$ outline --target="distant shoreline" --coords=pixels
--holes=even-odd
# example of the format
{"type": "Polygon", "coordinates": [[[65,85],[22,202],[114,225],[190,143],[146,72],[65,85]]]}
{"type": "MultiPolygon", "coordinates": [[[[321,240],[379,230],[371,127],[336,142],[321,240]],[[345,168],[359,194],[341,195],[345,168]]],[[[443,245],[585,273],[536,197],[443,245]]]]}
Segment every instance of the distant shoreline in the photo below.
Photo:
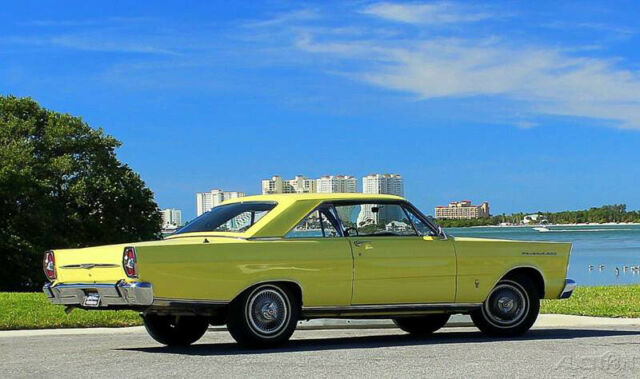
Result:
{"type": "Polygon", "coordinates": [[[577,223],[555,224],[517,224],[509,225],[477,225],[471,226],[449,227],[452,228],[522,228],[545,227],[570,226],[611,226],[640,225],[640,223],[626,222],[619,223],[577,223]]]}

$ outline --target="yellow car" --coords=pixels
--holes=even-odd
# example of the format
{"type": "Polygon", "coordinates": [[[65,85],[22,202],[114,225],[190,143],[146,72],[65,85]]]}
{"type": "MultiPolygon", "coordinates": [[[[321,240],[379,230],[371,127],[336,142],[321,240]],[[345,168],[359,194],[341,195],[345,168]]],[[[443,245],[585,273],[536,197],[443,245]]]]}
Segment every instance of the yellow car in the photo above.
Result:
{"type": "Polygon", "coordinates": [[[78,249],[47,251],[44,257],[44,271],[49,281],[43,288],[51,303],[86,309],[131,309],[140,311],[149,334],[160,343],[171,345],[188,345],[198,340],[210,325],[226,325],[233,338],[243,345],[268,346],[284,342],[292,335],[298,320],[317,318],[391,318],[402,330],[419,335],[430,334],[445,325],[451,314],[460,313],[470,314],[476,326],[486,333],[503,336],[518,335],[528,330],[537,318],[540,298],[565,298],[571,295],[576,283],[566,278],[571,245],[567,243],[533,242],[451,237],[402,197],[387,195],[346,194],[289,194],[252,196],[230,200],[204,214],[164,240],[78,249]]]}

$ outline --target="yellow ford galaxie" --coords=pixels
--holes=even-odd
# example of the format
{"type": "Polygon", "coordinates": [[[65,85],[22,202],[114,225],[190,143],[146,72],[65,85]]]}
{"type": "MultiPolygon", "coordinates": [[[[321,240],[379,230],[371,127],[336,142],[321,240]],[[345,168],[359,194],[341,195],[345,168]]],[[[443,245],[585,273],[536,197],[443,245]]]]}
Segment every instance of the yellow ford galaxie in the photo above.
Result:
{"type": "Polygon", "coordinates": [[[226,325],[233,338],[243,345],[268,346],[288,341],[299,320],[317,318],[390,318],[407,333],[427,335],[444,326],[452,313],[470,314],[476,326],[485,333],[502,336],[518,335],[527,331],[538,317],[540,298],[565,298],[571,295],[576,283],[566,278],[571,245],[567,243],[533,242],[451,237],[402,197],[387,195],[343,194],[292,194],[253,196],[230,200],[204,214],[164,240],[78,249],[47,251],[44,257],[44,271],[50,281],[43,290],[52,303],[87,309],[131,309],[140,311],[149,334],[160,343],[171,345],[188,345],[199,339],[210,325],[226,325]]]}

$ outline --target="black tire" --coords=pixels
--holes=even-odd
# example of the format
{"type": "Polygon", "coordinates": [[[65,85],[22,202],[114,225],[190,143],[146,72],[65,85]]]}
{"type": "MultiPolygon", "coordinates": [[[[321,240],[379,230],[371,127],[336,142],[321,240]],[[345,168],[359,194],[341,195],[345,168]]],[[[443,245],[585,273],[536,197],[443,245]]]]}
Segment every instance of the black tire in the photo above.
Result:
{"type": "Polygon", "coordinates": [[[443,327],[448,321],[451,315],[449,314],[433,314],[417,317],[397,318],[393,320],[396,325],[397,326],[404,331],[413,335],[420,336],[426,336],[431,334],[443,327]]]}
{"type": "Polygon", "coordinates": [[[192,316],[178,316],[164,315],[148,314],[143,316],[144,324],[146,329],[150,336],[158,342],[165,345],[172,346],[187,346],[197,341],[204,335],[208,328],[209,324],[208,320],[204,317],[192,316]]]}
{"type": "Polygon", "coordinates": [[[296,327],[300,312],[299,300],[287,287],[274,284],[262,284],[247,291],[233,302],[230,306],[227,327],[232,337],[241,345],[247,347],[256,347],[260,348],[277,346],[289,340],[296,327]]]}
{"type": "Polygon", "coordinates": [[[472,321],[481,331],[492,336],[507,337],[522,335],[532,327],[538,317],[540,306],[540,299],[539,290],[533,281],[526,277],[520,276],[501,280],[496,284],[483,303],[481,308],[471,313],[472,321]]]}

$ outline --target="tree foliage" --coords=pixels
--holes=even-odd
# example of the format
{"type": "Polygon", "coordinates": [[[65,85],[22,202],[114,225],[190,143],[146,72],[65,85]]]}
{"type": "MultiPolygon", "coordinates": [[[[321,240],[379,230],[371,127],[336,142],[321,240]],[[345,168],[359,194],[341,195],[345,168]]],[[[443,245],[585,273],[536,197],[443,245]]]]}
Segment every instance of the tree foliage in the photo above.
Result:
{"type": "Polygon", "coordinates": [[[158,238],[160,229],[160,215],[152,193],[138,175],[116,158],[115,150],[121,143],[99,129],[93,129],[77,117],[50,111],[41,107],[32,98],[0,97],[0,290],[24,290],[38,288],[44,281],[41,266],[42,253],[47,249],[72,248],[158,238]]]}

